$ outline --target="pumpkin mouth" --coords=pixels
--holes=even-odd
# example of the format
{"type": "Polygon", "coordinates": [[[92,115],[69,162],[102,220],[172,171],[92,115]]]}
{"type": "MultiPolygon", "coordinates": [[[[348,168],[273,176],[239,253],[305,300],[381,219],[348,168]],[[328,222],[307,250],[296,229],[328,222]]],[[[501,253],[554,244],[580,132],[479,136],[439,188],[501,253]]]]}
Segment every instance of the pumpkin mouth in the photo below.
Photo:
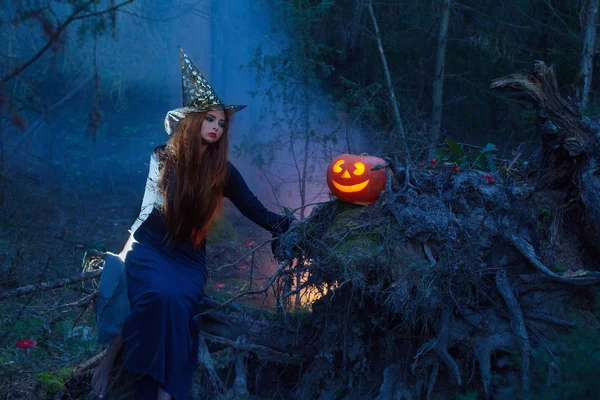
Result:
{"type": "Polygon", "coordinates": [[[353,185],[342,185],[338,183],[334,180],[332,180],[334,186],[339,190],[343,192],[350,193],[357,192],[362,190],[368,185],[369,181],[370,180],[367,180],[361,183],[353,185]]]}

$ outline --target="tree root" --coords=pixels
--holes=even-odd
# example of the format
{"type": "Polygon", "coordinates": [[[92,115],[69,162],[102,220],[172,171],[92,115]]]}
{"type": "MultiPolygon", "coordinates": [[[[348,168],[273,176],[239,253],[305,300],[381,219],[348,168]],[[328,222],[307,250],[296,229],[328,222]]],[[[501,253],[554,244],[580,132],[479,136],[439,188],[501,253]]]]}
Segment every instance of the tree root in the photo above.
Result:
{"type": "Polygon", "coordinates": [[[575,324],[556,317],[536,312],[528,312],[524,315],[528,318],[537,320],[564,327],[571,328],[575,327],[575,324]]]}
{"type": "Polygon", "coordinates": [[[414,373],[419,358],[424,354],[431,350],[434,350],[435,354],[444,361],[455,378],[458,386],[462,385],[462,381],[459,366],[449,353],[447,348],[448,344],[450,324],[452,315],[452,308],[446,307],[442,310],[441,321],[441,327],[437,336],[433,339],[427,342],[421,346],[414,358],[415,360],[412,366],[412,372],[414,373]]]}
{"type": "Polygon", "coordinates": [[[590,285],[594,285],[600,283],[600,273],[591,271],[586,271],[586,275],[580,277],[570,278],[559,275],[547,268],[541,261],[537,255],[533,246],[522,237],[509,233],[505,236],[515,248],[534,266],[541,272],[543,273],[545,278],[564,283],[583,286],[590,285]]]}
{"type": "MultiPolygon", "coordinates": [[[[244,400],[249,398],[249,392],[247,382],[247,375],[248,371],[244,359],[244,352],[240,351],[237,351],[235,357],[235,379],[232,388],[228,392],[225,397],[225,399],[238,400],[244,400]]],[[[240,343],[242,338],[238,339],[240,343]]]]}
{"type": "Polygon", "coordinates": [[[510,319],[510,325],[522,355],[522,381],[523,389],[526,394],[529,390],[529,370],[531,353],[531,349],[528,337],[522,310],[510,286],[505,270],[501,270],[497,272],[495,279],[497,288],[504,299],[508,307],[510,319]]]}
{"type": "MultiPolygon", "coordinates": [[[[215,371],[213,361],[204,338],[201,337],[199,342],[198,365],[203,368],[206,374],[209,387],[209,393],[219,396],[226,392],[224,384],[219,376],[215,371]]],[[[197,386],[198,379],[193,379],[194,385],[192,389],[195,394],[193,398],[203,398],[200,394],[201,390],[197,386]]]]}
{"type": "Polygon", "coordinates": [[[383,373],[384,377],[381,385],[379,394],[376,400],[412,400],[415,396],[412,390],[407,387],[405,380],[398,364],[396,363],[386,367],[383,373]]]}
{"type": "Polygon", "coordinates": [[[506,334],[500,333],[496,333],[491,335],[481,336],[476,339],[474,349],[474,353],[480,367],[480,374],[486,396],[488,399],[490,395],[491,371],[491,362],[490,362],[492,354],[495,350],[501,347],[507,347],[513,344],[513,338],[506,334]]]}
{"type": "Polygon", "coordinates": [[[430,400],[432,395],[433,395],[433,390],[436,382],[439,369],[439,362],[436,358],[433,363],[432,372],[431,372],[428,384],[427,391],[426,400],[430,400]]]}

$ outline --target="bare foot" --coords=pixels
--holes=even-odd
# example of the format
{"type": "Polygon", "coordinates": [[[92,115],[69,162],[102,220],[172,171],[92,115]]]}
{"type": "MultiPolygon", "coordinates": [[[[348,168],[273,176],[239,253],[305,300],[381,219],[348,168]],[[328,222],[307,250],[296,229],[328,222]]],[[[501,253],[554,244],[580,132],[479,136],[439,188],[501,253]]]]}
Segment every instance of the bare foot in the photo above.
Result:
{"type": "Polygon", "coordinates": [[[92,379],[92,390],[98,398],[104,398],[108,390],[111,374],[112,370],[113,362],[109,357],[105,357],[101,362],[98,368],[95,372],[92,379]]]}

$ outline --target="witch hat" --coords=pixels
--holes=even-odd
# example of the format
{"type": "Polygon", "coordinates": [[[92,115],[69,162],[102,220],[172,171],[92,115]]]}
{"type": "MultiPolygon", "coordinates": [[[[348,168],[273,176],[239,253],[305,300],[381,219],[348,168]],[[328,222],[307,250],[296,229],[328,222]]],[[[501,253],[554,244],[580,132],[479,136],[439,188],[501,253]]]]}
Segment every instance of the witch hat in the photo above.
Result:
{"type": "Polygon", "coordinates": [[[183,107],[172,110],[168,112],[165,118],[165,131],[170,135],[175,132],[181,121],[186,115],[192,112],[205,112],[211,110],[224,110],[229,117],[238,111],[246,107],[245,105],[225,105],[216,94],[206,79],[192,62],[180,46],[179,48],[182,79],[183,107]]]}

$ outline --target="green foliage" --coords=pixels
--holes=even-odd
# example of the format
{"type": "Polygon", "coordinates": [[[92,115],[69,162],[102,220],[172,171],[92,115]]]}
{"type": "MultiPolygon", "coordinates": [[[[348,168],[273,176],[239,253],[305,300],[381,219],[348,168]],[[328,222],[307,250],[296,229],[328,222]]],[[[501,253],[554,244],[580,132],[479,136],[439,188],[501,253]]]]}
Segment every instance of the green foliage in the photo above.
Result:
{"type": "Polygon", "coordinates": [[[435,153],[437,161],[453,162],[463,169],[473,169],[477,170],[495,172],[497,171],[497,167],[494,161],[494,154],[496,150],[496,146],[490,142],[484,147],[476,151],[466,150],[464,146],[450,139],[446,139],[447,147],[441,147],[436,149],[435,153]]]}
{"type": "Polygon", "coordinates": [[[552,214],[551,212],[546,206],[542,205],[538,205],[538,209],[542,224],[543,223],[550,223],[552,220],[552,214]]]}
{"type": "MultiPolygon", "coordinates": [[[[18,366],[28,365],[32,369],[39,371],[48,369],[59,370],[65,366],[75,365],[98,353],[100,349],[95,339],[96,335],[95,314],[87,313],[81,316],[76,312],[67,315],[63,314],[59,315],[54,312],[43,312],[33,315],[25,313],[17,319],[17,315],[12,315],[3,311],[3,315],[0,319],[0,335],[4,340],[0,345],[0,365],[13,362],[18,366]],[[23,339],[35,339],[37,343],[35,347],[31,348],[28,356],[26,351],[16,348],[16,342],[23,339]]],[[[41,310],[48,306],[47,300],[36,299],[28,304],[28,308],[32,310],[41,310]]],[[[9,299],[4,302],[3,306],[14,308],[19,301],[9,299]]]]}
{"type": "Polygon", "coordinates": [[[597,117],[600,113],[600,102],[590,101],[587,106],[587,107],[582,110],[582,114],[585,116],[592,118],[597,117]]]}
{"type": "Polygon", "coordinates": [[[473,391],[468,391],[464,394],[460,394],[457,396],[457,400],[476,400],[479,398],[478,393],[479,392],[473,391]]]}
{"type": "Polygon", "coordinates": [[[550,265],[550,269],[554,272],[558,273],[562,273],[566,271],[567,269],[559,263],[553,263],[550,265]]]}
{"type": "Polygon", "coordinates": [[[238,240],[238,233],[234,226],[224,217],[220,217],[214,219],[208,229],[207,234],[207,241],[208,245],[224,241],[234,242],[238,240]]]}
{"type": "MultiPolygon", "coordinates": [[[[584,399],[596,398],[600,390],[600,380],[596,379],[600,366],[600,338],[597,331],[592,329],[579,329],[568,335],[560,336],[554,341],[556,348],[553,355],[543,346],[534,351],[531,363],[530,383],[531,388],[528,398],[533,400],[584,399]]],[[[521,390],[517,385],[516,391],[521,390]]]]}
{"type": "Polygon", "coordinates": [[[47,396],[51,396],[63,390],[67,381],[71,378],[71,368],[64,368],[59,370],[43,372],[39,373],[36,377],[36,381],[38,388],[38,394],[46,398],[47,396]]]}

